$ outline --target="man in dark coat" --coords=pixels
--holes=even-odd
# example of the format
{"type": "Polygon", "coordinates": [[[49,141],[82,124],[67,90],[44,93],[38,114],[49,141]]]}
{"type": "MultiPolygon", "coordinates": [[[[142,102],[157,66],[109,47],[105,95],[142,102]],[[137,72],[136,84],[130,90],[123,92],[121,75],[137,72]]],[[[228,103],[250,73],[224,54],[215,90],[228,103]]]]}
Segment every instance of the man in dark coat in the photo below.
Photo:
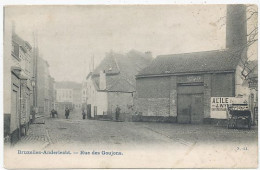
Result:
{"type": "Polygon", "coordinates": [[[86,114],[85,112],[83,108],[82,112],[83,120],[84,118],[85,120],[86,114]]]}
{"type": "Polygon", "coordinates": [[[51,113],[52,118],[56,117],[55,116],[55,110],[53,109],[52,108],[51,113]]]}
{"type": "Polygon", "coordinates": [[[68,119],[70,111],[66,106],[65,113],[66,119],[68,119]]]}
{"type": "Polygon", "coordinates": [[[119,106],[117,104],[116,111],[116,121],[118,121],[120,113],[120,109],[121,110],[119,106]]]}
{"type": "Polygon", "coordinates": [[[51,111],[52,118],[55,118],[55,114],[57,118],[58,116],[58,112],[53,108],[51,111]]]}

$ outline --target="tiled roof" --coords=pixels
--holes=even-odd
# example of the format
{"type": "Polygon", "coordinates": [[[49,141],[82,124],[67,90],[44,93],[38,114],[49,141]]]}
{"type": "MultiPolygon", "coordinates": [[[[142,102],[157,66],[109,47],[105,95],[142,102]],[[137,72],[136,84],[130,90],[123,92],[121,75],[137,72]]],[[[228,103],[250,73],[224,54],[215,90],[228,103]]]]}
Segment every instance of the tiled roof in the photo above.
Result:
{"type": "Polygon", "coordinates": [[[106,90],[109,91],[131,92],[135,91],[135,76],[138,72],[139,71],[144,68],[151,62],[152,58],[153,57],[148,57],[143,53],[136,51],[132,50],[125,55],[116,53],[109,53],[96,69],[94,71],[92,77],[92,79],[98,91],[99,89],[99,75],[100,71],[105,70],[106,74],[106,90]]]}
{"type": "Polygon", "coordinates": [[[158,56],[150,65],[139,72],[137,76],[161,75],[164,74],[179,74],[186,73],[207,72],[228,71],[235,70],[236,67],[240,59],[227,50],[217,50],[215,51],[209,51],[189,53],[166,55],[164,55],[158,56]]]}

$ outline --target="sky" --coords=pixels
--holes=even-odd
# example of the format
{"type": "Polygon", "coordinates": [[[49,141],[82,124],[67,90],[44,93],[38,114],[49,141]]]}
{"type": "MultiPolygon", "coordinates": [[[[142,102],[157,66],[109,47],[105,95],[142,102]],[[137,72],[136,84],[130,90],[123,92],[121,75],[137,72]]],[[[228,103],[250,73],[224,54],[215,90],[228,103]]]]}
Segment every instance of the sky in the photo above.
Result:
{"type": "Polygon", "coordinates": [[[16,33],[33,46],[33,32],[37,32],[38,38],[38,44],[41,57],[48,61],[50,73],[57,81],[71,81],[82,82],[85,78],[89,71],[89,65],[92,55],[95,59],[95,67],[104,58],[106,53],[111,51],[125,53],[133,49],[143,52],[151,51],[154,58],[158,55],[225,49],[225,22],[226,5],[134,5],[128,6],[114,5],[103,5],[97,6],[95,5],[83,6],[9,6],[5,8],[5,19],[14,21],[16,33]]]}

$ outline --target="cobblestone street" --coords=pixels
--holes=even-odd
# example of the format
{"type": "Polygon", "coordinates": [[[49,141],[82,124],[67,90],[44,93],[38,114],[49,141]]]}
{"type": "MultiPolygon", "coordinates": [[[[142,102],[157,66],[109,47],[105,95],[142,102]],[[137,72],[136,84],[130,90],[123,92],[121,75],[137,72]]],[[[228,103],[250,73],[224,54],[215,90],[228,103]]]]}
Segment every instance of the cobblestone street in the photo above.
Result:
{"type": "MultiPolygon", "coordinates": [[[[143,158],[136,155],[137,151],[140,155],[140,151],[145,155],[152,155],[157,151],[167,157],[173,154],[176,155],[176,159],[171,160],[175,168],[179,164],[183,166],[183,161],[189,167],[198,167],[202,166],[197,162],[203,162],[204,167],[214,164],[214,163],[220,167],[226,167],[227,165],[221,165],[222,161],[230,162],[229,167],[243,166],[243,159],[246,160],[249,154],[257,159],[257,127],[253,127],[251,130],[243,129],[228,129],[225,127],[210,125],[172,124],[168,123],[140,122],[116,122],[112,121],[82,120],[81,111],[75,111],[70,114],[70,119],[66,119],[62,112],[59,114],[59,118],[53,118],[47,117],[37,119],[38,123],[31,125],[27,136],[23,137],[14,147],[15,150],[19,149],[56,150],[68,150],[75,151],[86,150],[90,151],[99,150],[110,150],[123,151],[129,155],[135,155],[137,162],[143,158]],[[44,121],[46,124],[39,124],[44,121]]],[[[77,161],[84,160],[81,156],[77,161]]],[[[139,162],[137,167],[143,167],[139,162]]],[[[151,156],[151,163],[153,159],[151,156]]],[[[168,162],[169,160],[163,160],[168,162]]]]}
{"type": "Polygon", "coordinates": [[[226,129],[226,127],[211,125],[172,124],[166,123],[140,122],[119,122],[109,121],[87,120],[89,119],[82,120],[80,111],[71,112],[69,119],[65,119],[64,115],[60,114],[58,118],[54,118],[46,117],[37,119],[36,124],[31,124],[28,133],[15,145],[18,146],[23,145],[28,143],[32,143],[36,146],[43,145],[47,142],[52,146],[65,145],[95,145],[99,146],[108,145],[119,145],[130,144],[131,146],[153,144],[178,144],[190,146],[195,143],[200,144],[206,144],[226,142],[230,143],[257,142],[257,126],[250,130],[244,129],[226,129]],[[44,124],[40,123],[44,121],[44,124]]]}

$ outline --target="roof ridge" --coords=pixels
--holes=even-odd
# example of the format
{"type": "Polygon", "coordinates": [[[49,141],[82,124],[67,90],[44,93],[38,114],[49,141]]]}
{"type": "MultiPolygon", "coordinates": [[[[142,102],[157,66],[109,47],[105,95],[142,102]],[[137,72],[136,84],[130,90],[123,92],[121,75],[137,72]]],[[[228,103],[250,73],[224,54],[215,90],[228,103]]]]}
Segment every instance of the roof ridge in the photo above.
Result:
{"type": "Polygon", "coordinates": [[[167,70],[167,74],[172,73],[170,74],[177,73],[182,72],[182,73],[207,71],[220,70],[222,71],[227,70],[234,70],[237,65],[239,61],[239,58],[235,55],[231,53],[228,49],[224,50],[219,50],[205,51],[193,53],[177,54],[167,55],[162,57],[158,57],[149,65],[138,73],[138,75],[161,74],[165,74],[167,70]]]}
{"type": "Polygon", "coordinates": [[[217,50],[210,50],[204,51],[190,52],[179,53],[169,54],[158,55],[156,58],[159,57],[173,57],[173,55],[178,55],[193,54],[203,53],[212,52],[228,52],[229,49],[219,49],[217,50]]]}
{"type": "Polygon", "coordinates": [[[120,67],[119,66],[116,58],[113,54],[112,52],[112,56],[116,64],[117,68],[120,74],[120,67]]]}

